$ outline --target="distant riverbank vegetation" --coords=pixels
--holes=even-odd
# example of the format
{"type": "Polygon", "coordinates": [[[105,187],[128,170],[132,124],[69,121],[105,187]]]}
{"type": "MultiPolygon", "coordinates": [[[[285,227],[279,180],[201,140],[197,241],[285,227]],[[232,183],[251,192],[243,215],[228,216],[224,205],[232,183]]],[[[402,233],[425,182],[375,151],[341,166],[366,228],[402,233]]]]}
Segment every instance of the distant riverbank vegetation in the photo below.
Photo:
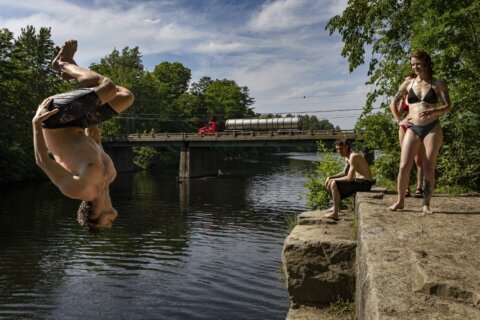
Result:
{"type": "MultiPolygon", "coordinates": [[[[238,85],[234,80],[224,79],[212,79],[206,75],[196,82],[191,83],[191,70],[178,62],[159,62],[152,71],[146,70],[142,62],[140,49],[126,47],[121,50],[114,50],[107,56],[87,67],[109,77],[116,83],[130,89],[135,95],[135,104],[118,117],[102,124],[101,128],[103,136],[114,136],[125,133],[178,132],[194,132],[208,122],[213,114],[221,121],[234,118],[251,118],[260,116],[253,111],[254,98],[250,96],[248,87],[238,85]]],[[[16,181],[44,177],[35,166],[32,145],[31,120],[40,102],[48,96],[76,88],[73,83],[63,81],[51,67],[50,63],[55,54],[55,45],[51,39],[51,29],[45,27],[38,30],[28,25],[17,37],[7,29],[0,29],[0,116],[1,120],[0,133],[0,182],[16,181]]],[[[162,162],[171,162],[173,151],[160,155],[150,148],[136,148],[135,153],[135,164],[140,168],[147,168],[156,160],[162,162]]],[[[318,119],[314,116],[306,116],[304,120],[304,129],[334,129],[333,125],[327,120],[318,119]]],[[[271,114],[264,117],[273,117],[279,115],[271,114]]],[[[80,55],[83,44],[79,43],[80,55]]]]}

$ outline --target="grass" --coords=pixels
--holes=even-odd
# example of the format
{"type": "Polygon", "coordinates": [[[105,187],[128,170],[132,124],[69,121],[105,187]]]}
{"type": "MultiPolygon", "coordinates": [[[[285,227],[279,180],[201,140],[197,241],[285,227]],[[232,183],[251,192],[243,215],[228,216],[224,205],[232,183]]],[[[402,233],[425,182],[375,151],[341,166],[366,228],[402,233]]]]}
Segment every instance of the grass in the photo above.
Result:
{"type": "Polygon", "coordinates": [[[355,320],[356,318],[355,319],[354,303],[347,300],[344,300],[340,297],[338,297],[336,301],[331,303],[329,307],[332,313],[339,317],[343,317],[348,316],[351,320],[355,320]]]}
{"type": "Polygon", "coordinates": [[[298,223],[298,221],[297,214],[291,215],[284,214],[284,218],[286,227],[285,233],[290,234],[293,229],[298,223]]]}

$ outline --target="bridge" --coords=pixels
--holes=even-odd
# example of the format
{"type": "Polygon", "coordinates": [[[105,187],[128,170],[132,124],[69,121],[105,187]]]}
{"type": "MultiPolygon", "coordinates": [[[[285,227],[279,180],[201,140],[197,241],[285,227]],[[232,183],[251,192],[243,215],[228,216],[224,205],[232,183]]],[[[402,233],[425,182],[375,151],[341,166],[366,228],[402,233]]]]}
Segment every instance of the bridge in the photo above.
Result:
{"type": "Polygon", "coordinates": [[[340,130],[310,130],[306,131],[292,130],[280,130],[276,131],[226,131],[208,135],[199,135],[195,133],[163,133],[141,134],[131,134],[110,138],[103,138],[102,142],[107,153],[109,153],[119,171],[133,170],[133,158],[132,147],[145,146],[156,147],[173,147],[180,148],[180,160],[179,179],[186,179],[217,174],[218,170],[216,162],[215,148],[222,147],[268,147],[289,146],[301,144],[310,144],[315,145],[317,141],[322,140],[331,141],[341,139],[354,140],[356,136],[353,130],[344,131],[340,130]]]}

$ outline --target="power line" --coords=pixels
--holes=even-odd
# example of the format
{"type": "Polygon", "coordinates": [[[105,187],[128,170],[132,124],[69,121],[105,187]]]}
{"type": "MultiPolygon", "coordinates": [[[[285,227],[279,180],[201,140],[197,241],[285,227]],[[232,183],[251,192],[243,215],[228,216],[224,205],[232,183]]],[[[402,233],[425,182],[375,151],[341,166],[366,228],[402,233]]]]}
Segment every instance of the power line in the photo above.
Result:
{"type": "Polygon", "coordinates": [[[282,100],[301,99],[308,99],[320,97],[336,96],[355,95],[362,94],[366,94],[370,92],[357,92],[355,93],[333,94],[329,94],[311,95],[307,95],[291,97],[283,97],[263,98],[255,98],[256,102],[258,100],[282,100]]]}

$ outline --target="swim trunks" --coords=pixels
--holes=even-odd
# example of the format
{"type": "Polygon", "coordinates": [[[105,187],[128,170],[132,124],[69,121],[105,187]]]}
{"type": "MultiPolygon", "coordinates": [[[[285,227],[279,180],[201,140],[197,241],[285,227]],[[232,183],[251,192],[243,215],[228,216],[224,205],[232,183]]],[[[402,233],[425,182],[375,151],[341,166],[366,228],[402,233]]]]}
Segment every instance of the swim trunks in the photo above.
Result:
{"type": "Polygon", "coordinates": [[[437,118],[436,120],[428,124],[424,125],[414,125],[409,127],[410,131],[411,130],[418,136],[423,140],[434,128],[438,123],[439,125],[439,121],[437,118]]]}
{"type": "Polygon", "coordinates": [[[107,104],[101,105],[101,101],[95,92],[89,88],[84,88],[52,96],[53,100],[49,109],[57,108],[61,110],[46,120],[42,124],[44,128],[51,128],[78,127],[85,128],[92,125],[97,125],[102,122],[110,119],[118,114],[107,104]]]}
{"type": "Polygon", "coordinates": [[[360,191],[361,192],[365,192],[370,191],[375,181],[368,180],[364,179],[354,179],[351,181],[347,181],[337,180],[335,181],[340,194],[341,199],[343,199],[360,191]]]}

